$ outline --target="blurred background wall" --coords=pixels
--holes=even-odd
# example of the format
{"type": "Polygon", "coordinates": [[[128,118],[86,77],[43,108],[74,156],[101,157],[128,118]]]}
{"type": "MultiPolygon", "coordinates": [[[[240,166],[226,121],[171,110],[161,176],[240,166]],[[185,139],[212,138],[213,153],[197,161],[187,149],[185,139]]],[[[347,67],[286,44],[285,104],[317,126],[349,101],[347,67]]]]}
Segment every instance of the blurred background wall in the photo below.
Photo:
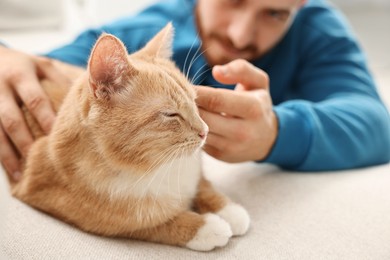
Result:
{"type": "Polygon", "coordinates": [[[340,6],[345,6],[362,5],[385,5],[390,6],[390,1],[388,0],[333,0],[331,1],[340,6]]]}
{"type": "Polygon", "coordinates": [[[45,28],[51,28],[71,26],[88,26],[101,24],[116,18],[133,13],[158,0],[33,0],[0,0],[0,30],[13,30],[22,29],[45,28]]]}
{"type": "MultiPolygon", "coordinates": [[[[32,28],[51,28],[65,26],[75,28],[85,26],[98,25],[116,18],[120,16],[131,14],[152,3],[159,0],[33,0],[0,0],[0,30],[8,30],[32,28]]],[[[390,0],[330,0],[338,6],[343,7],[354,8],[376,6],[390,7],[390,0]]]]}

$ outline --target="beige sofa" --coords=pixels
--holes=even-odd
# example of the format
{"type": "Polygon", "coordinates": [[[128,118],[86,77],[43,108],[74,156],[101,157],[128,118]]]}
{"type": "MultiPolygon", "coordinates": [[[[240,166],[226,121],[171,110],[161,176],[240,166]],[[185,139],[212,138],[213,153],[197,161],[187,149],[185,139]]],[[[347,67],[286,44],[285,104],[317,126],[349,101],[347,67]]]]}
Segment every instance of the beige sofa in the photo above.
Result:
{"type": "Polygon", "coordinates": [[[286,172],[269,165],[257,165],[253,163],[237,164],[233,165],[220,162],[205,155],[203,159],[206,176],[222,191],[247,208],[251,217],[251,226],[248,234],[242,237],[233,238],[226,247],[205,253],[194,252],[188,249],[131,240],[106,238],[88,234],[35,210],[13,198],[8,193],[3,194],[5,182],[3,174],[0,182],[2,194],[1,231],[2,238],[0,251],[3,255],[0,259],[49,259],[221,259],[386,259],[390,259],[390,164],[370,168],[329,173],[298,173],[286,172]]]}

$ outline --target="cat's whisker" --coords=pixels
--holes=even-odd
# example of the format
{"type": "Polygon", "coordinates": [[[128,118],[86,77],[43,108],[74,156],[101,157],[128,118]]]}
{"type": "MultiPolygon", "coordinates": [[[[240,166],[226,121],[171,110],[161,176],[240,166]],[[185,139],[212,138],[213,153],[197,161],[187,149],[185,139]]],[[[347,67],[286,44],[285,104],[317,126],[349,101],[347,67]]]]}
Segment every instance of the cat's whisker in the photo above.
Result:
{"type": "Polygon", "coordinates": [[[167,161],[170,161],[169,166],[167,167],[162,175],[163,175],[160,179],[160,181],[158,185],[156,193],[154,193],[154,200],[153,202],[152,213],[154,210],[156,202],[158,199],[161,186],[161,185],[167,174],[170,175],[170,173],[169,171],[172,167],[173,162],[172,157],[173,159],[176,155],[177,151],[172,152],[174,153],[169,154],[171,155],[167,158],[167,161]]]}
{"type": "MultiPolygon", "coordinates": [[[[198,40],[199,34],[197,34],[197,35],[194,39],[192,44],[188,52],[187,53],[183,66],[183,72],[186,76],[187,80],[188,78],[188,76],[190,67],[187,68],[189,70],[187,71],[186,71],[187,61],[192,50],[196,41],[198,40]]],[[[197,53],[198,51],[200,47],[198,47],[197,53]]],[[[201,44],[200,45],[201,47],[201,44]]]]}
{"type": "MultiPolygon", "coordinates": [[[[165,152],[168,152],[168,155],[167,153],[163,153],[158,163],[158,164],[162,165],[166,163],[169,160],[173,150],[172,148],[165,152]]],[[[156,171],[153,175],[149,183],[145,188],[144,186],[143,192],[141,198],[143,198],[147,192],[150,186],[153,182],[158,173],[158,171],[156,171]]],[[[149,175],[151,171],[150,171],[146,173],[145,172],[144,176],[149,175]]]]}
{"type": "MultiPolygon", "coordinates": [[[[178,157],[179,152],[180,151],[176,149],[173,155],[173,158],[176,158],[177,157],[181,159],[181,156],[178,157]]],[[[167,169],[171,169],[172,167],[173,161],[175,160],[171,160],[171,164],[170,165],[167,169]]],[[[168,173],[168,179],[172,173],[167,171],[168,173]]],[[[165,215],[165,211],[163,210],[162,211],[165,215]]],[[[165,177],[166,176],[162,177],[165,178],[165,177]]],[[[167,184],[169,185],[169,183],[167,184]]],[[[169,186],[168,187],[169,190],[169,186]]],[[[173,206],[175,206],[174,204],[173,206]]]]}
{"type": "Polygon", "coordinates": [[[154,167],[163,161],[166,155],[166,153],[173,149],[172,148],[170,149],[164,150],[157,154],[158,157],[157,158],[154,162],[141,176],[130,188],[130,189],[134,189],[138,183],[154,169],[154,167]]]}
{"type": "Polygon", "coordinates": [[[194,78],[193,78],[191,83],[193,84],[202,76],[206,73],[212,70],[212,68],[209,68],[205,70],[202,73],[201,71],[205,66],[209,66],[207,65],[203,65],[196,73],[194,76],[194,78]],[[200,71],[201,73],[198,76],[198,74],[200,71]]]}
{"type": "MultiPolygon", "coordinates": [[[[198,156],[193,155],[195,160],[200,163],[201,163],[201,158],[202,157],[198,156]]],[[[199,149],[199,152],[201,152],[202,148],[201,146],[199,149]]]]}
{"type": "Polygon", "coordinates": [[[171,175],[172,174],[168,174],[168,184],[167,182],[169,192],[171,193],[171,177],[170,179],[171,175]]]}
{"type": "MultiPolygon", "coordinates": [[[[143,213],[143,208],[144,204],[142,202],[145,197],[146,194],[154,180],[159,173],[157,170],[153,175],[151,179],[148,184],[143,190],[142,194],[139,197],[136,203],[137,209],[137,218],[142,221],[143,218],[145,218],[145,216],[143,213]],[[140,203],[141,203],[139,206],[137,205],[140,203]]],[[[171,153],[171,152],[168,155],[164,156],[163,155],[161,161],[163,165],[169,158],[171,153]]],[[[154,212],[152,211],[151,211],[149,212],[154,212]]],[[[171,148],[170,150],[172,150],[171,148]]]]}
{"type": "Polygon", "coordinates": [[[187,70],[186,77],[189,81],[189,76],[190,70],[193,64],[194,60],[194,59],[198,54],[201,49],[202,45],[202,44],[201,40],[200,43],[196,51],[191,59],[190,63],[187,70]]]}
{"type": "MultiPolygon", "coordinates": [[[[209,48],[208,48],[204,50],[198,54],[195,54],[190,63],[190,67],[189,65],[190,69],[195,63],[198,58],[202,56],[205,52],[209,50],[209,48]]],[[[187,74],[187,80],[188,78],[192,83],[193,81],[189,79],[189,76],[187,74]]]]}
{"type": "Polygon", "coordinates": [[[213,84],[209,85],[206,86],[210,87],[214,87],[217,88],[221,87],[221,85],[213,84]]]}
{"type": "MultiPolygon", "coordinates": [[[[202,70],[208,66],[208,64],[205,64],[201,66],[195,73],[192,78],[190,83],[194,85],[195,83],[195,79],[196,81],[197,76],[202,70]]],[[[211,69],[210,67],[209,69],[211,69]]]]}
{"type": "MultiPolygon", "coordinates": [[[[161,164],[161,165],[168,161],[171,158],[167,158],[174,152],[175,148],[169,147],[171,148],[161,151],[158,155],[158,157],[156,161],[151,165],[150,170],[144,173],[137,181],[137,182],[132,185],[132,189],[134,189],[137,184],[146,176],[148,176],[155,165],[161,164]]],[[[140,208],[139,206],[139,202],[140,204],[146,193],[149,188],[149,186],[145,187],[144,192],[138,198],[136,202],[133,206],[132,209],[136,207],[137,212],[136,216],[141,218],[142,220],[142,203],[140,208]]],[[[152,179],[149,184],[150,184],[154,181],[152,179]]],[[[154,174],[157,175],[157,172],[154,174]]],[[[155,177],[154,175],[153,178],[155,177]]]]}
{"type": "MultiPolygon", "coordinates": [[[[180,156],[178,156],[178,151],[176,148],[171,155],[169,159],[170,161],[170,165],[167,167],[163,177],[162,178],[159,185],[162,185],[161,184],[162,180],[165,179],[167,174],[168,174],[168,181],[171,174],[173,173],[168,170],[172,169],[172,165],[174,161],[175,158],[180,158],[180,156]]],[[[165,210],[161,209],[160,211],[165,215],[165,210]]],[[[168,190],[169,188],[169,181],[168,183],[168,190]]],[[[160,190],[160,186],[159,186],[158,191],[160,190]]],[[[157,195],[156,198],[157,200],[157,195]]]]}
{"type": "MultiPolygon", "coordinates": [[[[163,162],[160,164],[163,165],[171,161],[171,165],[173,161],[172,158],[174,158],[175,154],[176,154],[176,150],[173,148],[172,147],[169,151],[169,152],[164,158],[163,162]]],[[[145,187],[143,195],[144,196],[146,192],[147,192],[157,176],[159,172],[157,170],[156,172],[151,179],[151,180],[147,186],[145,187]]],[[[167,169],[169,169],[168,167],[167,169]]]]}
{"type": "Polygon", "coordinates": [[[150,174],[149,173],[153,170],[154,170],[157,165],[162,164],[161,162],[164,161],[166,156],[174,150],[174,148],[170,147],[170,148],[160,151],[156,156],[158,157],[155,160],[144,173],[144,175],[150,174]]]}
{"type": "MultiPolygon", "coordinates": [[[[195,81],[198,79],[195,79],[196,75],[197,74],[205,67],[210,66],[207,64],[205,64],[195,73],[194,78],[193,76],[190,82],[193,84],[195,84],[195,81]]],[[[207,51],[208,51],[209,48],[205,50],[199,55],[198,56],[194,61],[195,64],[196,59],[197,59],[203,54],[207,51]]],[[[211,67],[207,70],[206,71],[213,69],[211,67]]],[[[203,73],[202,74],[203,76],[203,73]]]]}
{"type": "Polygon", "coordinates": [[[178,190],[177,194],[179,195],[179,202],[181,205],[181,199],[180,182],[180,177],[179,177],[182,166],[183,155],[182,150],[182,149],[177,150],[180,152],[179,163],[177,171],[178,171],[176,175],[177,175],[177,192],[178,190]]]}
{"type": "MultiPolygon", "coordinates": [[[[165,158],[164,163],[169,162],[171,162],[170,163],[165,170],[162,177],[160,179],[160,183],[159,183],[157,188],[157,192],[154,193],[152,211],[153,213],[156,206],[162,206],[156,204],[159,194],[162,182],[166,177],[168,173],[168,178],[170,178],[171,172],[169,172],[169,168],[170,170],[174,161],[174,158],[179,158],[179,164],[177,170],[178,189],[179,201],[179,207],[182,203],[181,193],[180,186],[180,176],[179,176],[182,170],[184,157],[185,149],[197,143],[195,142],[189,142],[191,143],[186,143],[182,144],[177,147],[172,151],[172,149],[169,151],[171,151],[165,158]]],[[[148,185],[149,188],[154,181],[153,179],[148,185]]],[[[156,176],[153,176],[154,180],[156,176]]],[[[164,212],[163,208],[161,211],[164,212]]],[[[169,183],[168,186],[169,188],[169,183]]]]}
{"type": "MultiPolygon", "coordinates": [[[[182,204],[182,200],[181,191],[180,186],[181,188],[180,181],[180,174],[181,176],[180,172],[177,177],[178,181],[177,180],[178,186],[178,191],[179,199],[179,203],[182,204]]],[[[179,170],[181,170],[182,166],[183,159],[184,149],[181,149],[180,162],[179,166],[179,170]]]]}

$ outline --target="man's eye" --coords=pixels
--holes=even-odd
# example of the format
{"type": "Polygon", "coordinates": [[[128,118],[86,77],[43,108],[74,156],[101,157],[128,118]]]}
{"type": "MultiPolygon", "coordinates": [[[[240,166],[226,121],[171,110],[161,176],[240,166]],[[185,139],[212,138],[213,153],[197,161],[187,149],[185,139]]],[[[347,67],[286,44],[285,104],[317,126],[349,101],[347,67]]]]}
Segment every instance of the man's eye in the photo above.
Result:
{"type": "Polygon", "coordinates": [[[268,13],[268,15],[274,18],[280,18],[281,16],[280,12],[272,10],[269,10],[268,13]]]}
{"type": "Polygon", "coordinates": [[[232,5],[237,5],[241,3],[242,2],[244,1],[242,0],[228,0],[228,3],[232,5]]]}
{"type": "Polygon", "coordinates": [[[270,18],[277,20],[283,21],[287,19],[288,18],[288,14],[285,12],[280,11],[276,10],[268,10],[267,12],[266,10],[266,15],[270,18]]]}

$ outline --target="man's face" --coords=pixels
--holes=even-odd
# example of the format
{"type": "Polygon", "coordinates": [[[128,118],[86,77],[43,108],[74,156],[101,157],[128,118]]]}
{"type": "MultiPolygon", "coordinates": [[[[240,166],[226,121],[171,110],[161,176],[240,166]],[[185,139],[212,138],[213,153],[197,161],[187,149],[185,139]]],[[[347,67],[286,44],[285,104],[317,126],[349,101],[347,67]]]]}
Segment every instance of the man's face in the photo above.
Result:
{"type": "Polygon", "coordinates": [[[225,64],[235,59],[242,58],[250,61],[261,56],[271,49],[283,36],[289,28],[297,11],[305,2],[305,0],[198,0],[196,11],[196,15],[199,32],[203,43],[203,48],[207,61],[211,65],[225,64]]]}

